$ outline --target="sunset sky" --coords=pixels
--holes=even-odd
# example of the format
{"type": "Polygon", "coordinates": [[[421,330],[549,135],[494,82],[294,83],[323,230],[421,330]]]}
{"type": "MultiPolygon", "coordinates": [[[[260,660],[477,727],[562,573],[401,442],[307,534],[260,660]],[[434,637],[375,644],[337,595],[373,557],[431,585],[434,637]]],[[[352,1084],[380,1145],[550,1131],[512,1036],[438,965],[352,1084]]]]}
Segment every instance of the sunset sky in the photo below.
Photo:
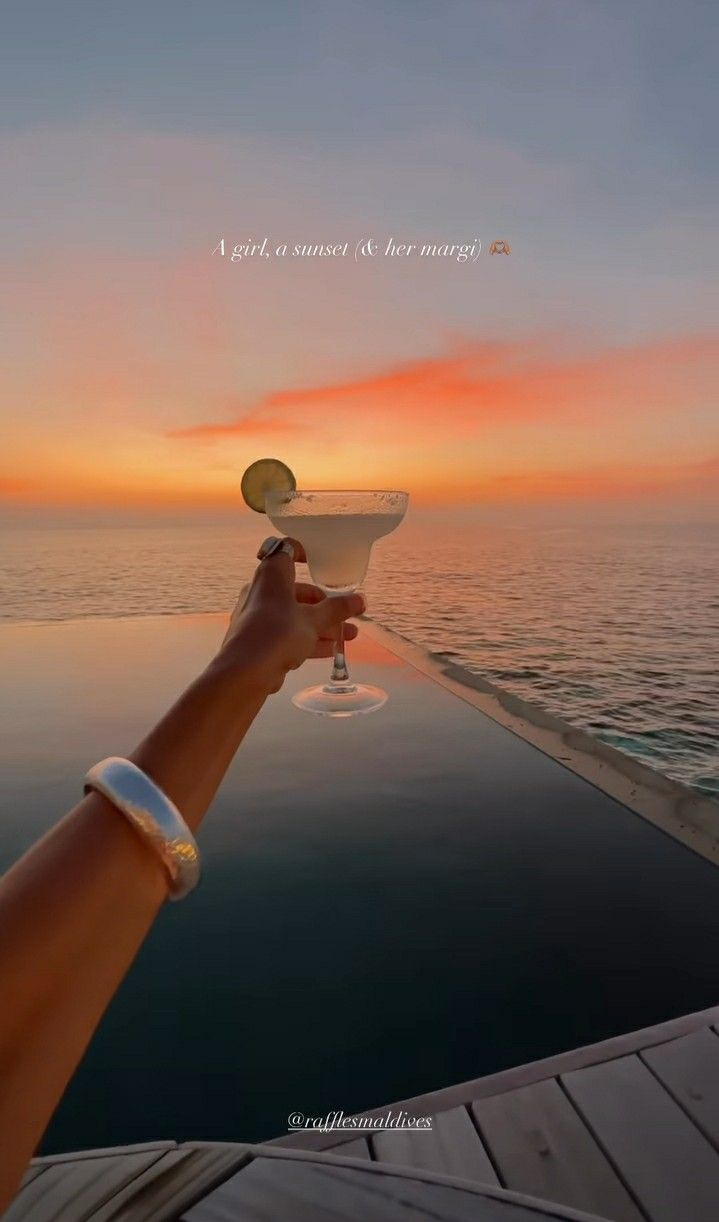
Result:
{"type": "Polygon", "coordinates": [[[47,3],[13,5],[5,20],[4,100],[0,110],[3,276],[0,499],[13,519],[58,513],[211,512],[237,505],[241,470],[257,457],[274,454],[293,466],[302,487],[408,487],[417,503],[452,504],[704,520],[719,509],[716,310],[716,147],[711,135],[716,104],[712,5],[655,0],[597,3],[563,0],[285,3],[47,3]],[[484,243],[477,263],[398,257],[354,260],[355,243],[371,237],[378,242],[484,243]],[[266,237],[270,243],[349,242],[347,258],[224,260],[213,248],[266,237]],[[511,243],[510,257],[487,253],[498,237],[511,243]]]}

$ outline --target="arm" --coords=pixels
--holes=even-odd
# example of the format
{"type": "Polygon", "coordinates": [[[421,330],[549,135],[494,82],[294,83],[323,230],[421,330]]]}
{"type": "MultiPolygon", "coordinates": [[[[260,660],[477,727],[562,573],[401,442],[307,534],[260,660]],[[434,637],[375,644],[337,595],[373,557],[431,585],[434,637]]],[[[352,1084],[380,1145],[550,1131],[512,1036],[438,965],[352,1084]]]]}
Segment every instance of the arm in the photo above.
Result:
{"type": "MultiPolygon", "coordinates": [[[[89,794],[0,880],[0,995],[3,999],[0,1017],[0,1209],[7,1205],[44,1130],[107,1005],[128,970],[168,891],[163,865],[119,812],[99,794],[89,794]]],[[[237,749],[268,695],[279,689],[287,672],[311,656],[330,656],[339,622],[363,609],[361,597],[326,600],[315,587],[295,585],[293,561],[281,552],[260,564],[245,605],[237,610],[219,654],[129,757],[151,776],[177,805],[193,832],[199,825],[237,749]]]]}

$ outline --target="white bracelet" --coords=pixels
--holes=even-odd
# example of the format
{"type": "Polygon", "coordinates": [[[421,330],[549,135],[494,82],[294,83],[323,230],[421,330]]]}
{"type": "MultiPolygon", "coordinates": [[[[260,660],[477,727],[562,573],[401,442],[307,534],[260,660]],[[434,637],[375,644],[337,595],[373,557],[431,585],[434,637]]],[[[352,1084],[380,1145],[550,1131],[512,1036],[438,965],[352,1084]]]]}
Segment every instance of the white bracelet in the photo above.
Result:
{"type": "Polygon", "coordinates": [[[106,797],[125,817],[162,860],[170,879],[169,898],[173,900],[184,898],[198,883],[200,872],[200,858],[197,843],[175,805],[143,771],[130,761],[120,757],[110,757],[93,766],[85,776],[84,793],[94,790],[106,797]]]}

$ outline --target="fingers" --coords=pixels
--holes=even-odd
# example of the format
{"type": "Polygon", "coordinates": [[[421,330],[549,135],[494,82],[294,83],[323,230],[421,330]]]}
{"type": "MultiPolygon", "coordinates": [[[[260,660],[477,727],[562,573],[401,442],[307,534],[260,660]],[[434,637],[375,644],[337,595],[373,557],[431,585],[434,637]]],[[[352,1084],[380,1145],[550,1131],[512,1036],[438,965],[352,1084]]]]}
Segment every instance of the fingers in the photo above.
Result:
{"type": "Polygon", "coordinates": [[[311,656],[316,659],[329,658],[334,656],[334,642],[328,639],[320,639],[311,656]]]}
{"type": "MultiPolygon", "coordinates": [[[[359,629],[356,625],[346,622],[344,630],[344,641],[350,641],[356,638],[359,633],[359,629]]],[[[330,631],[330,635],[320,635],[318,638],[320,644],[329,643],[333,649],[337,638],[337,631],[334,629],[330,631]]]]}
{"type": "Polygon", "coordinates": [[[319,636],[325,636],[334,629],[336,630],[343,621],[350,617],[362,614],[367,606],[364,597],[358,593],[354,594],[328,597],[314,607],[313,611],[316,618],[319,636]]]}
{"type": "Polygon", "coordinates": [[[236,604],[231,614],[228,626],[223,642],[224,644],[233,636],[240,616],[246,603],[251,587],[251,583],[246,583],[240,590],[236,604]]]}
{"type": "Polygon", "coordinates": [[[242,587],[239,592],[236,605],[233,612],[233,616],[240,613],[243,609],[248,598],[251,587],[251,583],[247,582],[242,587]]]}
{"type": "MultiPolygon", "coordinates": [[[[319,638],[316,646],[313,652],[312,656],[316,658],[334,657],[335,645],[335,636],[328,638],[319,638]]],[[[345,625],[344,635],[345,641],[350,641],[354,639],[358,636],[359,630],[357,626],[352,624],[345,625]]]]}
{"type": "Polygon", "coordinates": [[[294,595],[295,577],[295,563],[305,559],[304,549],[298,541],[288,538],[282,542],[291,546],[278,549],[261,561],[255,573],[253,584],[272,597],[294,595]],[[290,547],[294,550],[294,556],[290,554],[290,547]]]}
{"type": "Polygon", "coordinates": [[[305,604],[316,604],[324,600],[326,596],[324,592],[317,586],[310,583],[300,582],[296,582],[295,587],[295,593],[298,602],[305,604]]]}
{"type": "Polygon", "coordinates": [[[268,536],[260,546],[257,552],[257,560],[264,560],[277,552],[282,551],[292,556],[296,562],[307,561],[303,546],[300,541],[290,537],[268,536]]]}

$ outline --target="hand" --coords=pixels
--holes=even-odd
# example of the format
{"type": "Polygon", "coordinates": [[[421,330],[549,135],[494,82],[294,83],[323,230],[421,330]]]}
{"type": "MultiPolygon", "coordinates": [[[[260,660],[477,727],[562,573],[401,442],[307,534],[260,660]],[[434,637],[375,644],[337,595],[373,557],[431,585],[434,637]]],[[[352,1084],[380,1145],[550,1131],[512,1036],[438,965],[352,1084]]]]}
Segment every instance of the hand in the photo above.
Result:
{"type": "MultiPolygon", "coordinates": [[[[289,670],[296,669],[308,658],[332,657],[341,624],[349,617],[363,613],[366,603],[361,593],[328,597],[316,585],[295,581],[295,561],[303,563],[306,559],[302,545],[297,540],[290,540],[294,548],[294,560],[281,550],[259,563],[252,582],[241,591],[222,649],[223,656],[233,659],[251,674],[258,686],[266,692],[275,692],[279,690],[289,670]]],[[[354,639],[358,633],[357,625],[347,624],[344,629],[344,640],[354,639]]]]}

